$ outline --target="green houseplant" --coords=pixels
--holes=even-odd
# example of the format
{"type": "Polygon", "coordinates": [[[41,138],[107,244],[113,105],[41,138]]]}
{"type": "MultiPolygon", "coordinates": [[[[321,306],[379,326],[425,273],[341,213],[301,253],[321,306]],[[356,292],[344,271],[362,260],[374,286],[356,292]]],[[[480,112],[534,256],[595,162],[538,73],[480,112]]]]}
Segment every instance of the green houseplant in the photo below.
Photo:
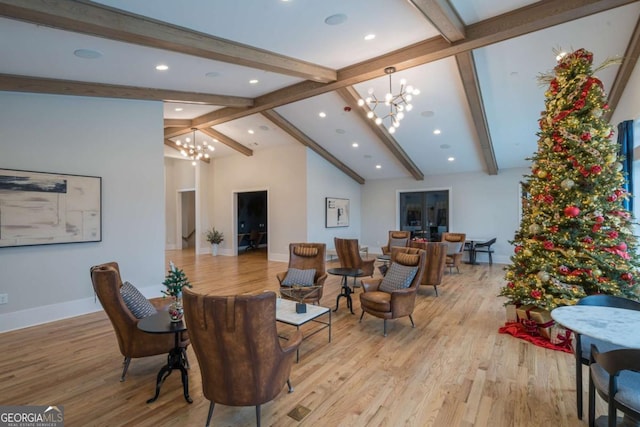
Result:
{"type": "Polygon", "coordinates": [[[170,262],[170,268],[163,283],[166,289],[161,292],[166,296],[173,297],[173,301],[170,305],[168,311],[172,321],[176,322],[182,320],[183,315],[182,298],[182,291],[183,287],[192,287],[186,275],[182,269],[177,268],[173,262],[170,262]]]}
{"type": "Polygon", "coordinates": [[[205,235],[206,240],[212,245],[212,255],[216,257],[218,250],[218,245],[224,241],[224,236],[222,232],[215,229],[213,226],[212,229],[207,231],[205,235]]]}

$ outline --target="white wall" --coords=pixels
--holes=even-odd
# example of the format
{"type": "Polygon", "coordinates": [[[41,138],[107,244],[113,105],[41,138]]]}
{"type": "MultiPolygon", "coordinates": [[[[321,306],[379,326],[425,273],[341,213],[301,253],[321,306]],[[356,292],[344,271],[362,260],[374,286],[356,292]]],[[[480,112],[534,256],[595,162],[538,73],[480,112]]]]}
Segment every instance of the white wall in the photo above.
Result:
{"type": "Polygon", "coordinates": [[[201,167],[207,170],[209,187],[207,204],[209,222],[224,233],[225,239],[220,249],[220,255],[235,255],[237,244],[237,220],[234,209],[235,193],[242,192],[267,190],[268,200],[268,251],[270,260],[288,261],[288,246],[290,242],[305,241],[307,236],[306,169],[306,148],[298,143],[282,145],[269,149],[254,151],[254,155],[249,157],[239,154],[214,160],[210,165],[201,167]]]}
{"type": "MultiPolygon", "coordinates": [[[[519,227],[519,183],[529,169],[510,169],[500,171],[498,175],[488,175],[484,173],[476,173],[427,176],[424,181],[406,180],[374,180],[365,182],[362,195],[362,244],[368,244],[371,253],[381,253],[380,246],[387,244],[389,230],[398,229],[397,208],[397,194],[399,190],[435,190],[446,189],[450,190],[450,232],[465,232],[469,238],[497,237],[497,244],[491,248],[495,249],[494,262],[508,263],[513,247],[507,242],[513,239],[515,232],[519,227]]],[[[478,254],[478,262],[487,262],[486,254],[478,254]]]]}
{"type": "Polygon", "coordinates": [[[162,102],[153,102],[0,92],[0,168],[96,176],[102,177],[102,242],[63,244],[10,248],[0,248],[0,293],[9,293],[9,303],[0,307],[0,332],[98,310],[101,306],[94,301],[89,269],[93,265],[109,261],[119,261],[124,280],[129,280],[150,296],[159,296],[165,269],[164,260],[163,145],[158,142],[163,140],[163,117],[162,102]]]}
{"type": "Polygon", "coordinates": [[[312,151],[308,149],[307,162],[307,220],[308,230],[307,237],[304,241],[322,243],[326,243],[328,249],[335,248],[333,237],[361,239],[361,185],[312,151]],[[350,222],[348,227],[325,228],[325,197],[345,198],[350,200],[350,222]]]}

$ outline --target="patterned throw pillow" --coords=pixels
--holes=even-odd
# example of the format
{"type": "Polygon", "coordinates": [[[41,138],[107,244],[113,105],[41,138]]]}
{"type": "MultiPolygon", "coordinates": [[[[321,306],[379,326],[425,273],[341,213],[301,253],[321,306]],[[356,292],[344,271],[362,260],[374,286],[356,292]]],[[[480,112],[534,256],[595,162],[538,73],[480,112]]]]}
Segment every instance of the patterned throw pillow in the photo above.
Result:
{"type": "Polygon", "coordinates": [[[155,314],[157,311],[153,305],[142,295],[142,293],[129,282],[125,282],[120,289],[121,295],[126,305],[135,317],[139,319],[155,314]]]}
{"type": "Polygon", "coordinates": [[[399,289],[409,288],[419,268],[415,266],[405,266],[395,262],[393,262],[382,281],[379,287],[379,291],[390,292],[399,289]]]}
{"type": "Polygon", "coordinates": [[[291,286],[295,285],[300,286],[314,286],[314,279],[316,271],[315,269],[302,270],[300,269],[290,268],[288,271],[286,276],[282,283],[283,286],[291,286]]]}
{"type": "Polygon", "coordinates": [[[389,246],[390,248],[396,246],[402,247],[406,247],[408,239],[406,238],[401,238],[397,239],[395,238],[391,238],[389,242],[389,246]]]}

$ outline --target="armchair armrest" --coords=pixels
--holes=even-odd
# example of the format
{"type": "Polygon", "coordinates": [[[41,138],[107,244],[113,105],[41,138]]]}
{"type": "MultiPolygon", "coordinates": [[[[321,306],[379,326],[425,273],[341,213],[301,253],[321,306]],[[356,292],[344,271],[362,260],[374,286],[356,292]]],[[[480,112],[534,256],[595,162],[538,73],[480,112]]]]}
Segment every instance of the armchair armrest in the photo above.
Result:
{"type": "Polygon", "coordinates": [[[381,282],[382,282],[382,279],[378,278],[379,279],[364,279],[361,281],[363,288],[364,292],[370,292],[377,291],[381,282]]]}
{"type": "Polygon", "coordinates": [[[287,272],[280,272],[279,274],[278,272],[276,276],[281,286],[282,282],[285,278],[287,274],[287,272]]]}
{"type": "Polygon", "coordinates": [[[391,292],[391,299],[390,303],[392,308],[393,313],[393,317],[400,317],[410,315],[413,311],[415,304],[415,300],[417,288],[411,287],[412,288],[401,289],[391,292]]]}
{"type": "Polygon", "coordinates": [[[319,276],[316,282],[316,285],[321,286],[323,286],[325,281],[328,276],[327,273],[322,274],[324,275],[319,276]]]}
{"type": "Polygon", "coordinates": [[[299,346],[303,338],[303,334],[300,330],[296,330],[286,341],[283,345],[282,341],[284,340],[280,340],[280,344],[283,354],[287,354],[296,350],[299,346]]]}

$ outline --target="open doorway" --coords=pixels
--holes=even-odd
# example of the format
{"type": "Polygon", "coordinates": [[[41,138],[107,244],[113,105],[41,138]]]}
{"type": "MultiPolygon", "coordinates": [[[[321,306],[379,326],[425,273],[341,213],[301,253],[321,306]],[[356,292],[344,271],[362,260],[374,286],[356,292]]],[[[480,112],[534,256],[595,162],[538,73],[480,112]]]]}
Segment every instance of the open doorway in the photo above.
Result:
{"type": "Polygon", "coordinates": [[[178,240],[181,249],[196,248],[196,194],[195,190],[179,190],[178,193],[177,208],[176,217],[178,240]]]}
{"type": "Polygon", "coordinates": [[[258,191],[242,192],[236,193],[237,219],[237,253],[241,254],[249,252],[264,253],[267,257],[268,239],[268,199],[266,190],[258,191]]]}

